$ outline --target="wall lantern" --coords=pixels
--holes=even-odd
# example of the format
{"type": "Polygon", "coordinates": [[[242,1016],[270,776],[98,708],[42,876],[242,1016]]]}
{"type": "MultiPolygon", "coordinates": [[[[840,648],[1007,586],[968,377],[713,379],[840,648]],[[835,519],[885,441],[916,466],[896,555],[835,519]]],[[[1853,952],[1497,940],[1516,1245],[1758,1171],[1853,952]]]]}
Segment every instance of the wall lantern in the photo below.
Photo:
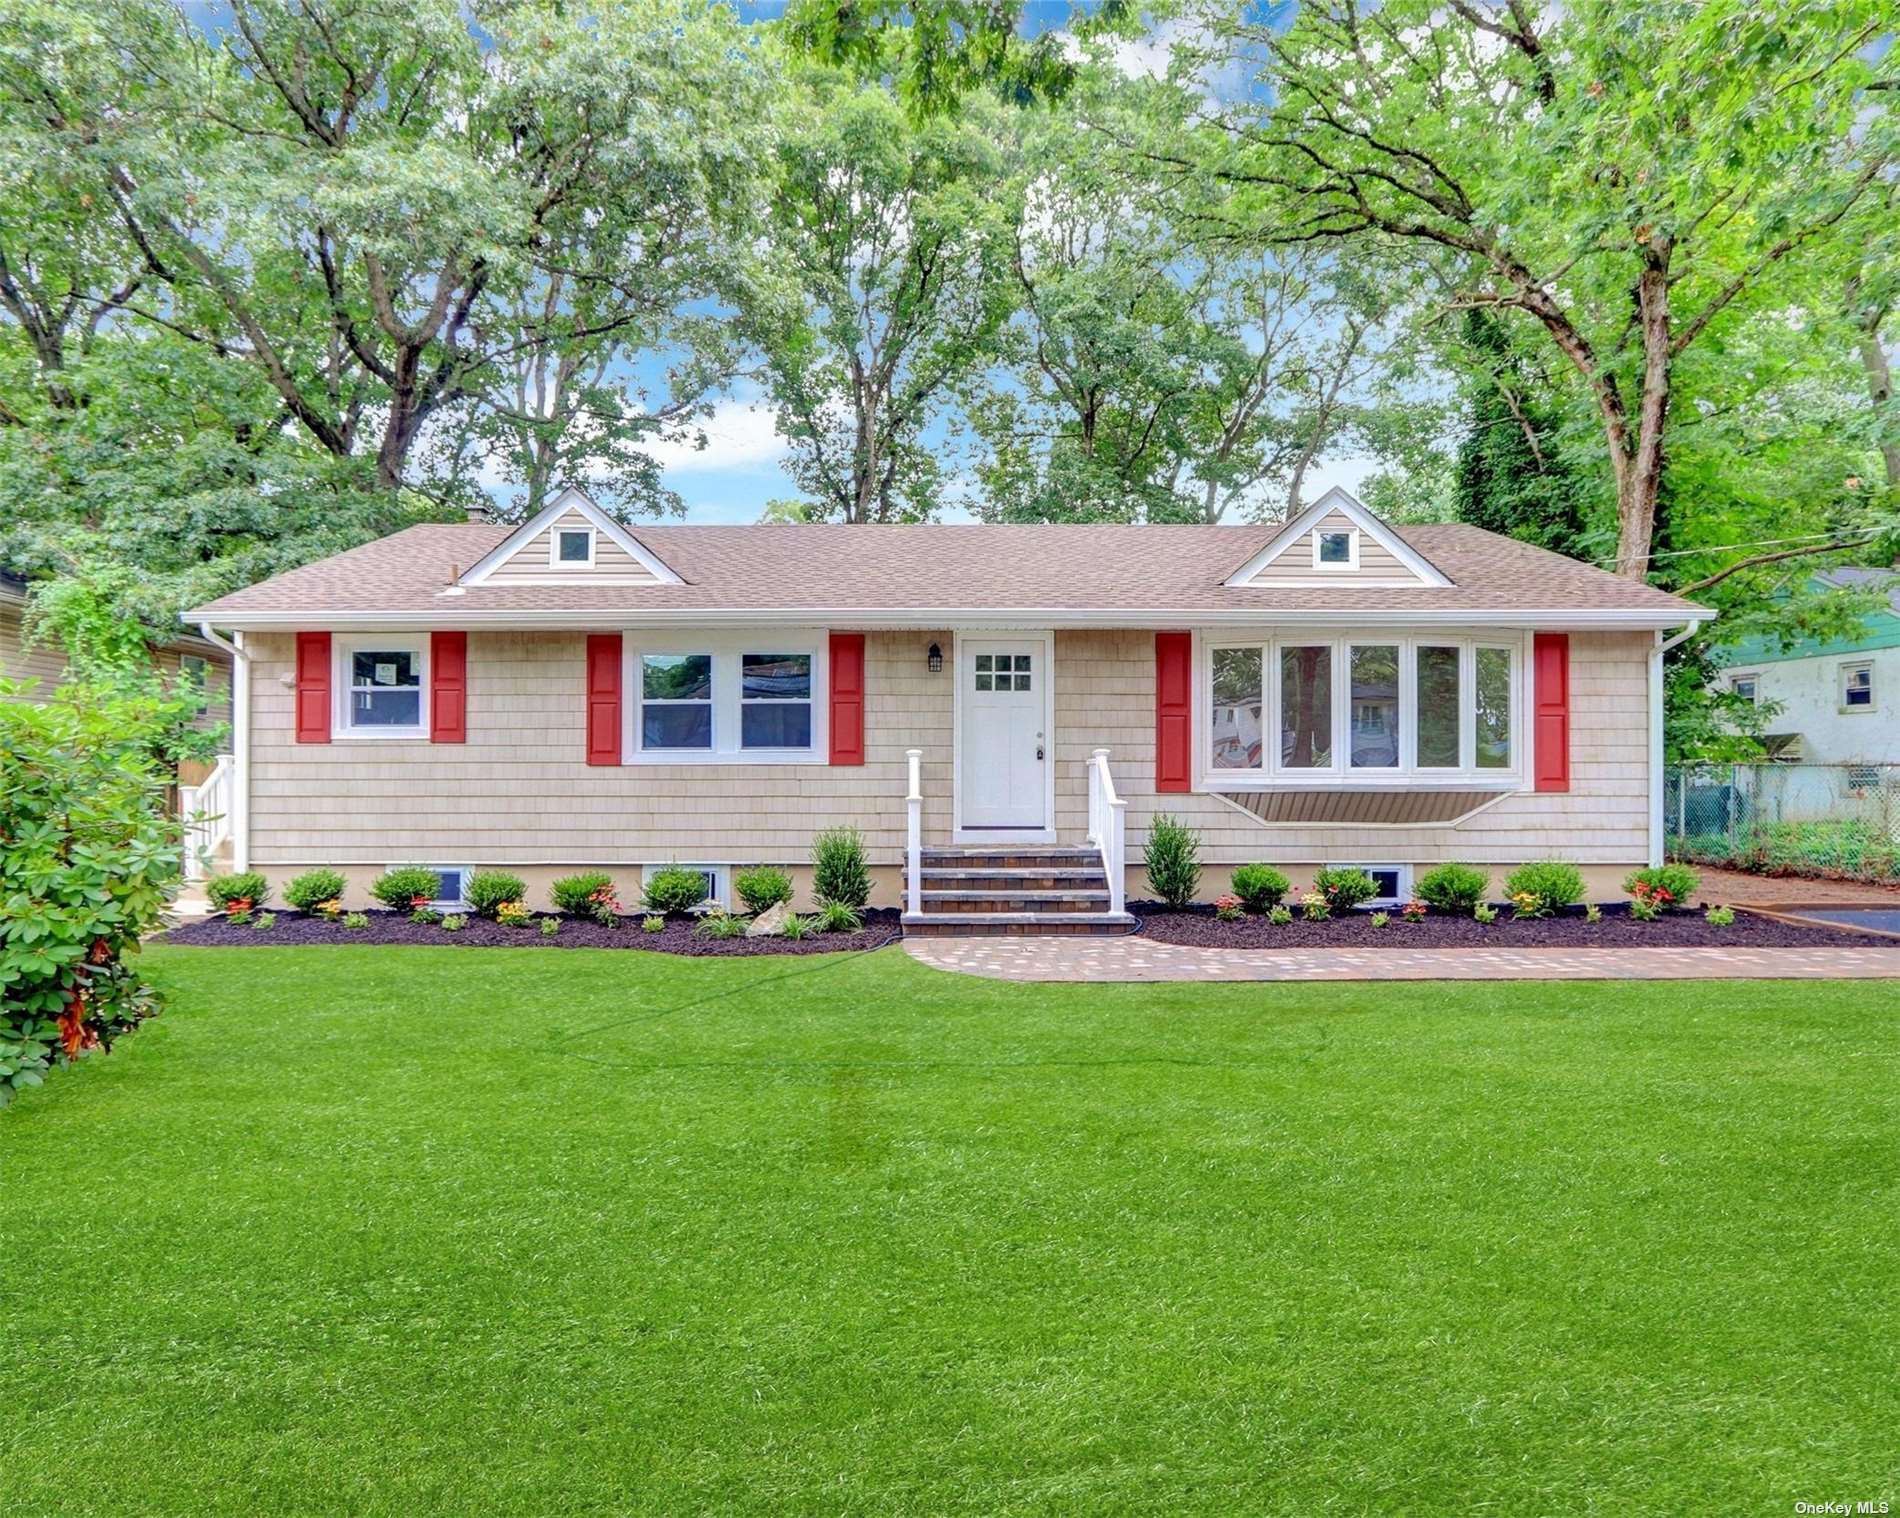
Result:
{"type": "Polygon", "coordinates": [[[940,673],[943,667],[943,655],[939,644],[934,642],[928,646],[927,663],[929,672],[933,674],[940,673]]]}

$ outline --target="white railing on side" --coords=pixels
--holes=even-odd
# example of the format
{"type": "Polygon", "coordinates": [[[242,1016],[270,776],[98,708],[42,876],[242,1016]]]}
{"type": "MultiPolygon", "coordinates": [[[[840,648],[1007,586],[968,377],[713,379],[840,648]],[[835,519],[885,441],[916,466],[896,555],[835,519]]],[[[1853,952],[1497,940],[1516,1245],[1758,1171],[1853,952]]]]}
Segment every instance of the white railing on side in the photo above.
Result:
{"type": "Polygon", "coordinates": [[[231,814],[234,795],[235,766],[232,754],[220,754],[209,775],[196,787],[179,787],[179,811],[184,823],[184,877],[191,882],[205,878],[207,860],[231,837],[231,814]]]}
{"type": "Polygon", "coordinates": [[[1099,850],[1110,897],[1110,910],[1118,914],[1125,910],[1125,802],[1117,793],[1109,767],[1109,749],[1102,748],[1092,751],[1090,763],[1089,810],[1089,843],[1099,850]]]}
{"type": "Polygon", "coordinates": [[[908,764],[907,817],[907,894],[908,910],[913,914],[920,914],[923,909],[921,889],[922,809],[921,776],[922,750],[913,748],[906,751],[908,764]]]}

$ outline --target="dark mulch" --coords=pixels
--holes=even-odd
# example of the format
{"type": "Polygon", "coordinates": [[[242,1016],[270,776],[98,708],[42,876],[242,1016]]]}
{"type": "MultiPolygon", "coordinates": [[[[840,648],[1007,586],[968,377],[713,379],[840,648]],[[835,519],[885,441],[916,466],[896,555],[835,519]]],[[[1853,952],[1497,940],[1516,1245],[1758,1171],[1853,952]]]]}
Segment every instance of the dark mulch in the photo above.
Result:
{"type": "Polygon", "coordinates": [[[1283,926],[1253,915],[1240,922],[1222,922],[1206,907],[1175,912],[1157,903],[1132,903],[1130,908],[1141,918],[1143,932],[1157,941],[1214,948],[1454,948],[1472,946],[1531,948],[1716,946],[1742,948],[1894,947],[1894,941],[1845,929],[1811,928],[1774,921],[1738,911],[1734,924],[1723,928],[1706,923],[1700,911],[1683,911],[1646,923],[1630,917],[1624,904],[1605,905],[1601,923],[1587,923],[1580,907],[1550,918],[1517,920],[1502,910],[1496,922],[1485,926],[1468,917],[1431,915],[1419,923],[1406,923],[1394,913],[1387,927],[1373,927],[1369,913],[1356,912],[1313,924],[1299,917],[1283,926]]]}
{"type": "Polygon", "coordinates": [[[557,936],[544,936],[536,922],[526,928],[511,928],[471,916],[464,930],[448,933],[441,926],[411,922],[407,915],[385,911],[368,912],[369,927],[357,930],[291,911],[279,912],[269,930],[215,918],[181,925],[165,935],[168,942],[181,945],[225,947],[297,946],[319,944],[476,947],[625,949],[700,956],[836,953],[880,948],[901,939],[901,913],[894,909],[870,909],[861,914],[865,926],[857,933],[814,934],[798,941],[780,937],[716,939],[695,935],[691,918],[671,918],[662,932],[644,932],[640,917],[624,917],[611,929],[587,919],[566,917],[557,936]]]}

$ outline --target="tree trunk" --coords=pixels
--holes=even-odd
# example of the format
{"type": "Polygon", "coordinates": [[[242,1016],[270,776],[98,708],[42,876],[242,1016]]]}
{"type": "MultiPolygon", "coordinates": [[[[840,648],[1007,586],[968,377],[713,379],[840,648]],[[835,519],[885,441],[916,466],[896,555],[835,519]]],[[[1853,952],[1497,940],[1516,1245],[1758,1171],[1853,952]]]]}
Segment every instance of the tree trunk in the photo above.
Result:
{"type": "Polygon", "coordinates": [[[1893,404],[1894,392],[1891,365],[1879,332],[1886,311],[1870,310],[1858,321],[1860,354],[1867,375],[1871,399],[1878,423],[1883,431],[1879,444],[1889,489],[1900,489],[1900,426],[1900,420],[1888,414],[1893,404]]]}
{"type": "Polygon", "coordinates": [[[1642,581],[1648,573],[1663,467],[1663,443],[1671,392],[1671,334],[1668,278],[1669,244],[1660,241],[1647,249],[1637,295],[1644,359],[1634,444],[1630,454],[1619,456],[1612,439],[1617,486],[1619,527],[1616,574],[1642,581]]]}

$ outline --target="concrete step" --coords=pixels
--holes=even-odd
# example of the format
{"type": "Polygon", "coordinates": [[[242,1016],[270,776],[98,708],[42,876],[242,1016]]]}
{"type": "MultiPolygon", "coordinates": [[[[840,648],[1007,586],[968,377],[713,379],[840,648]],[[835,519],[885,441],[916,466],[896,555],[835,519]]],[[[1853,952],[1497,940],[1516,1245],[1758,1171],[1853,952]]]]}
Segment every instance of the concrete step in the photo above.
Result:
{"type": "Polygon", "coordinates": [[[904,914],[903,931],[910,936],[1008,936],[1113,935],[1134,932],[1138,921],[1129,913],[1095,912],[967,912],[904,914]]]}

